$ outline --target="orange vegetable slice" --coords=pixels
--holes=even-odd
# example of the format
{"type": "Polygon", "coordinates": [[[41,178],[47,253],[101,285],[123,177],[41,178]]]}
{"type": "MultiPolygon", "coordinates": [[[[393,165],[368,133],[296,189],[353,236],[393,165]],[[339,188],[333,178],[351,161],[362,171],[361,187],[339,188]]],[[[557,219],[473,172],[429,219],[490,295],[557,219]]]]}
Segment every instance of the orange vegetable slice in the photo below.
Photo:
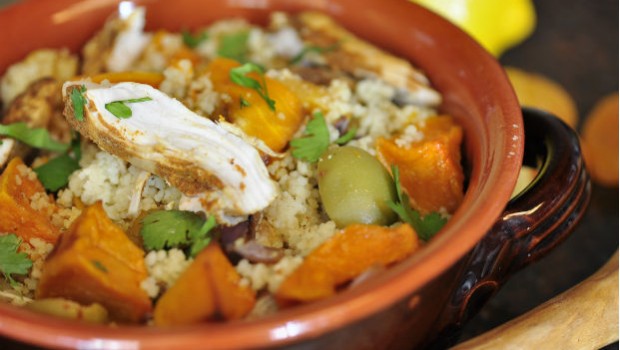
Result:
{"type": "Polygon", "coordinates": [[[164,74],[155,72],[133,71],[128,72],[110,72],[93,75],[88,77],[95,83],[100,83],[106,80],[112,83],[128,82],[132,82],[146,84],[150,85],[157,88],[160,85],[164,78],[164,74]]]}
{"type": "MultiPolygon", "coordinates": [[[[31,169],[26,166],[20,158],[16,157],[11,160],[0,177],[0,232],[14,233],[27,243],[32,238],[39,238],[50,243],[55,243],[59,235],[59,231],[51,222],[48,213],[35,210],[31,205],[31,199],[37,194],[42,198],[46,196],[45,189],[31,169]]],[[[54,206],[50,210],[55,211],[55,205],[50,198],[49,205],[54,206]]]]}
{"type": "Polygon", "coordinates": [[[309,254],[300,266],[285,279],[276,292],[276,297],[281,300],[288,301],[292,300],[296,301],[307,302],[327,297],[333,295],[338,287],[351,280],[363,272],[374,266],[386,266],[402,260],[408,256],[420,246],[416,233],[409,225],[403,224],[392,228],[375,225],[354,224],[347,227],[335,235],[309,254]]]}
{"type": "MultiPolygon", "coordinates": [[[[263,98],[253,89],[241,86],[232,82],[229,76],[230,70],[239,66],[238,62],[224,58],[218,58],[209,63],[206,69],[214,86],[215,91],[229,95],[231,99],[224,106],[220,106],[217,112],[223,115],[243,130],[246,134],[259,138],[274,151],[281,151],[288,143],[300,126],[303,121],[302,105],[298,97],[283,84],[278,81],[268,77],[264,77],[269,97],[275,101],[275,110],[271,109],[263,98]]],[[[255,72],[247,75],[260,82],[261,78],[255,72]]]]}
{"type": "Polygon", "coordinates": [[[140,322],[145,320],[152,308],[150,298],[140,287],[140,283],[147,277],[147,271],[143,260],[144,252],[131,241],[120,228],[108,218],[101,203],[99,202],[86,208],[67,232],[62,235],[57,245],[43,265],[42,274],[36,293],[36,298],[47,298],[60,297],[75,301],[84,305],[99,303],[107,309],[112,319],[122,322],[140,322]]]}
{"type": "Polygon", "coordinates": [[[157,304],[154,311],[154,321],[156,325],[167,326],[191,324],[215,319],[221,317],[226,320],[233,320],[242,318],[251,311],[255,303],[255,293],[250,287],[240,285],[241,278],[226,257],[217,243],[212,243],[198,254],[190,266],[184,271],[171,288],[166,291],[157,304]]]}
{"type": "Polygon", "coordinates": [[[576,104],[568,92],[558,83],[544,76],[512,67],[504,67],[512,84],[518,99],[521,105],[540,109],[548,112],[558,117],[574,129],[578,121],[578,116],[576,104]]]}
{"type": "Polygon", "coordinates": [[[399,145],[398,137],[378,140],[376,146],[379,158],[388,169],[395,164],[399,169],[402,188],[408,193],[413,208],[420,211],[422,215],[443,210],[453,213],[461,203],[463,196],[463,188],[464,174],[460,163],[461,159],[460,147],[463,135],[462,128],[456,124],[450,116],[438,116],[429,118],[418,129],[425,135],[421,141],[414,141],[404,145],[399,145]]]}
{"type": "Polygon", "coordinates": [[[582,144],[584,147],[584,155],[587,167],[593,180],[597,183],[606,186],[618,186],[619,174],[618,175],[619,163],[619,139],[618,135],[619,123],[619,100],[618,93],[614,93],[599,100],[587,117],[584,122],[582,132],[582,144]]]}

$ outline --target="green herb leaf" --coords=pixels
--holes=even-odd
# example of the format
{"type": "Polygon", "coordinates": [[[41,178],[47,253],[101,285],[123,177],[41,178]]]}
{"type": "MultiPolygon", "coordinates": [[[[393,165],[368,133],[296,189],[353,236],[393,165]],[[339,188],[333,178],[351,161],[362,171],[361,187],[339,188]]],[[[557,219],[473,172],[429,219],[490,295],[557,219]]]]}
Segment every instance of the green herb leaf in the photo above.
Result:
{"type": "Polygon", "coordinates": [[[18,248],[21,243],[21,239],[15,234],[9,234],[0,236],[0,271],[9,282],[13,285],[16,283],[12,277],[13,274],[22,275],[26,275],[32,266],[32,262],[26,253],[18,253],[18,248]]]}
{"type": "Polygon", "coordinates": [[[105,273],[109,272],[108,271],[108,270],[100,261],[96,260],[91,260],[91,262],[94,266],[96,268],[105,273]]]}
{"type": "Polygon", "coordinates": [[[388,204],[393,211],[396,212],[402,221],[412,226],[420,238],[425,241],[429,240],[444,226],[447,220],[438,213],[431,213],[423,217],[421,216],[419,212],[411,208],[409,199],[406,193],[404,193],[400,185],[400,177],[398,167],[392,165],[392,172],[394,179],[398,200],[398,202],[388,202],[388,204]]]}
{"type": "Polygon", "coordinates": [[[208,32],[206,31],[202,31],[202,32],[195,35],[193,35],[188,31],[182,31],[182,39],[185,45],[189,47],[190,48],[194,48],[200,45],[200,44],[208,39],[208,32]]]}
{"type": "Polygon", "coordinates": [[[72,103],[75,118],[79,121],[84,121],[84,106],[86,105],[87,101],[83,94],[86,90],[85,84],[78,87],[74,87],[71,91],[70,96],[72,103]]]}
{"type": "Polygon", "coordinates": [[[130,103],[136,103],[149,101],[153,100],[149,97],[144,97],[142,98],[132,99],[117,101],[115,101],[105,104],[105,108],[111,113],[115,116],[120,119],[124,119],[132,117],[132,110],[125,104],[130,103]]]}
{"type": "Polygon", "coordinates": [[[217,54],[220,56],[236,60],[237,61],[243,63],[247,61],[248,49],[247,44],[249,36],[249,31],[242,31],[240,32],[224,35],[220,38],[217,54]]]}
{"type": "Polygon", "coordinates": [[[260,66],[252,63],[246,63],[241,66],[231,69],[229,75],[232,82],[238,85],[255,90],[268,105],[271,110],[275,111],[275,101],[270,98],[268,93],[263,70],[260,66]],[[252,72],[258,73],[261,78],[261,82],[260,82],[246,75],[252,72]]]}
{"type": "Polygon", "coordinates": [[[176,210],[162,210],[152,212],[145,216],[142,221],[142,227],[140,231],[145,247],[149,250],[154,250],[167,249],[175,247],[180,248],[189,248],[189,252],[190,256],[194,256],[211,241],[211,236],[207,234],[216,226],[215,218],[210,216],[207,220],[203,220],[198,214],[192,212],[176,210]]]}
{"type": "Polygon", "coordinates": [[[39,179],[47,191],[55,192],[61,188],[65,187],[68,183],[69,176],[75,171],[80,168],[78,161],[67,154],[63,154],[38,167],[33,169],[39,179]]]}
{"type": "Polygon", "coordinates": [[[356,136],[357,128],[353,127],[354,128],[349,129],[345,134],[341,136],[336,140],[335,139],[335,143],[339,145],[343,145],[350,141],[356,136]]]}
{"type": "Polygon", "coordinates": [[[337,49],[339,47],[339,43],[337,43],[326,47],[314,46],[315,45],[306,46],[296,55],[292,58],[290,59],[289,63],[292,64],[297,64],[301,62],[306,54],[313,52],[320,54],[333,51],[337,49]]]}
{"type": "Polygon", "coordinates": [[[69,148],[68,144],[61,143],[52,139],[48,131],[43,128],[30,128],[23,122],[11,123],[13,124],[4,125],[0,124],[0,135],[11,137],[33,147],[58,152],[64,152],[69,148]]]}
{"type": "Polygon", "coordinates": [[[250,105],[250,104],[247,100],[242,97],[240,97],[240,107],[242,108],[251,106],[250,105]]]}
{"type": "Polygon", "coordinates": [[[216,227],[216,221],[214,216],[209,216],[200,229],[200,230],[191,236],[193,243],[190,248],[190,256],[194,257],[201,251],[210,243],[212,239],[212,235],[208,235],[212,229],[216,227]]]}
{"type": "Polygon", "coordinates": [[[306,126],[303,137],[295,139],[291,141],[292,153],[293,157],[304,160],[311,163],[317,162],[321,156],[327,149],[330,143],[329,132],[326,122],[322,113],[320,112],[316,112],[306,126]]]}

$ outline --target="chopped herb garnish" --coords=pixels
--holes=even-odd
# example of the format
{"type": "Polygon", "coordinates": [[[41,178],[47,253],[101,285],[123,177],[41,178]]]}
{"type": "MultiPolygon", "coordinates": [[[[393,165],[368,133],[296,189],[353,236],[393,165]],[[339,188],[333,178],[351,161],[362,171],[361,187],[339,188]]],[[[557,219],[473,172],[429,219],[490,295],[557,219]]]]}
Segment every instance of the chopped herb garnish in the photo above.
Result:
{"type": "Polygon", "coordinates": [[[195,35],[194,35],[188,31],[182,31],[182,39],[184,44],[190,48],[194,48],[198,46],[202,43],[207,40],[209,36],[207,31],[203,31],[195,35]]]}
{"type": "Polygon", "coordinates": [[[242,108],[247,107],[251,106],[250,105],[249,101],[248,101],[242,97],[240,97],[240,107],[242,108]]]}
{"type": "Polygon", "coordinates": [[[315,112],[313,116],[306,126],[303,137],[295,139],[291,141],[292,155],[296,158],[304,160],[311,163],[317,162],[321,156],[327,149],[330,143],[330,137],[326,122],[322,113],[320,112],[315,112]]]}
{"type": "Polygon", "coordinates": [[[125,104],[130,103],[136,103],[149,101],[153,100],[149,97],[144,97],[142,98],[132,99],[117,101],[115,101],[105,104],[105,108],[115,116],[120,119],[124,119],[132,117],[132,110],[125,104]]]}
{"type": "Polygon", "coordinates": [[[353,127],[354,128],[349,129],[345,134],[341,136],[336,140],[335,139],[335,143],[339,145],[343,145],[350,141],[356,136],[357,128],[353,127]]]}
{"type": "Polygon", "coordinates": [[[84,121],[84,106],[86,105],[87,101],[83,94],[86,90],[85,84],[78,87],[74,87],[71,91],[70,96],[72,103],[75,118],[79,121],[84,121]]]}
{"type": "Polygon", "coordinates": [[[91,262],[94,266],[96,268],[105,273],[109,272],[108,271],[108,270],[100,261],[96,260],[92,260],[91,262]]]}
{"type": "Polygon", "coordinates": [[[189,248],[189,256],[194,256],[201,250],[208,245],[211,239],[209,232],[216,226],[215,217],[210,217],[206,220],[202,219],[199,215],[188,211],[172,210],[162,210],[152,212],[145,216],[142,221],[142,227],[140,231],[145,247],[149,250],[154,250],[167,249],[175,247],[182,248],[189,248]]]}
{"type": "Polygon", "coordinates": [[[446,223],[447,219],[443,217],[437,212],[431,213],[423,217],[415,209],[411,208],[409,198],[403,191],[400,184],[400,176],[398,167],[393,165],[392,170],[398,198],[398,202],[388,202],[388,204],[393,211],[397,213],[401,220],[411,226],[422,240],[427,241],[431,239],[446,223]]]}
{"type": "Polygon", "coordinates": [[[15,234],[9,234],[0,236],[0,271],[12,286],[16,283],[12,276],[13,274],[20,275],[26,275],[32,266],[32,262],[26,253],[20,252],[19,254],[18,249],[21,243],[21,239],[15,234]]]}
{"type": "Polygon", "coordinates": [[[303,59],[305,55],[312,52],[320,54],[333,51],[337,49],[339,47],[339,43],[338,43],[325,47],[316,46],[312,45],[306,46],[296,55],[290,59],[289,63],[292,64],[296,64],[300,63],[303,59]]]}
{"type": "Polygon", "coordinates": [[[61,188],[65,187],[68,183],[69,176],[75,171],[80,168],[78,161],[65,153],[57,157],[50,160],[46,163],[38,167],[33,169],[39,179],[47,191],[55,192],[61,188]]]}
{"type": "Polygon", "coordinates": [[[211,242],[212,236],[208,234],[212,229],[216,227],[216,221],[214,216],[209,216],[202,226],[199,231],[197,231],[190,237],[193,242],[190,248],[190,256],[193,257],[197,255],[201,251],[211,242]]]}
{"type": "Polygon", "coordinates": [[[0,135],[7,136],[22,142],[32,147],[58,152],[65,152],[69,147],[69,145],[53,140],[47,130],[43,128],[31,128],[24,122],[11,123],[13,124],[4,125],[0,124],[0,135]]]}
{"type": "Polygon", "coordinates": [[[270,98],[268,92],[263,70],[260,66],[252,63],[246,63],[241,66],[231,69],[229,75],[232,82],[238,85],[255,90],[268,105],[271,110],[275,111],[275,101],[270,98]],[[259,74],[261,82],[258,81],[246,75],[253,72],[259,74]]]}
{"type": "Polygon", "coordinates": [[[249,36],[249,31],[242,31],[240,32],[224,35],[220,39],[217,52],[219,56],[228,58],[233,59],[244,64],[247,60],[248,50],[247,44],[249,36]]]}

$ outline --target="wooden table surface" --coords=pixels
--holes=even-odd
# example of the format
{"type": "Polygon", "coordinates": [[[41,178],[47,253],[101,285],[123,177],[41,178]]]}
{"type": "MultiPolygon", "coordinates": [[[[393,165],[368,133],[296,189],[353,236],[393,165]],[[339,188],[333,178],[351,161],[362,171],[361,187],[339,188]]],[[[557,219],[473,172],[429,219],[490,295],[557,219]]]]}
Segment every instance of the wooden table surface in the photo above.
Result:
{"type": "MultiPolygon", "coordinates": [[[[537,27],[533,35],[520,45],[510,50],[500,58],[501,63],[544,74],[564,86],[576,101],[581,122],[599,98],[609,93],[618,91],[618,53],[619,49],[618,22],[619,0],[534,0],[538,18],[537,27]]],[[[569,239],[540,261],[526,268],[514,276],[468,324],[463,331],[462,339],[467,339],[482,333],[531,309],[583,280],[604,264],[618,247],[619,207],[618,188],[607,188],[594,184],[591,204],[582,221],[569,239]]],[[[31,349],[23,344],[0,338],[0,349],[31,349]]],[[[1,7],[16,0],[0,0],[1,7]]],[[[609,345],[606,349],[618,349],[618,343],[609,345]]]]}

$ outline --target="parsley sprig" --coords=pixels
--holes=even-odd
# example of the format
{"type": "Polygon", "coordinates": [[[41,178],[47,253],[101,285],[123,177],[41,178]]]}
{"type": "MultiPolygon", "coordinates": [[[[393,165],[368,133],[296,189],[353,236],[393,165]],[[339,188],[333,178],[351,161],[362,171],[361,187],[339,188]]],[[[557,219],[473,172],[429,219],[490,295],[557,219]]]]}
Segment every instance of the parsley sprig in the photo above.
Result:
{"type": "Polygon", "coordinates": [[[44,164],[33,169],[39,180],[47,191],[55,192],[64,187],[68,184],[70,175],[80,168],[79,163],[81,156],[81,147],[79,134],[75,133],[72,141],[70,145],[70,150],[50,160],[44,164]]]}
{"type": "MultiPolygon", "coordinates": [[[[318,161],[323,153],[327,150],[330,144],[330,136],[326,121],[323,115],[320,111],[316,111],[306,126],[303,137],[295,139],[291,141],[292,153],[293,157],[304,160],[311,163],[314,163],[318,161]]],[[[351,128],[334,142],[340,145],[345,144],[354,138],[358,128],[351,128]]]]}
{"type": "Polygon", "coordinates": [[[120,119],[126,119],[132,117],[132,112],[131,108],[126,104],[131,103],[136,103],[149,101],[153,100],[149,97],[143,97],[141,98],[131,99],[115,101],[105,104],[105,108],[116,117],[120,119]]]}
{"type": "Polygon", "coordinates": [[[392,172],[394,179],[398,200],[398,202],[388,202],[389,207],[399,216],[401,220],[411,226],[422,240],[427,241],[431,239],[445,224],[448,221],[438,213],[434,212],[422,217],[419,212],[411,208],[409,198],[403,191],[400,184],[400,176],[398,167],[392,165],[392,172]]]}
{"type": "Polygon", "coordinates": [[[176,210],[158,210],[150,213],[143,218],[140,232],[143,239],[144,245],[148,250],[156,250],[174,248],[183,248],[188,250],[190,256],[194,256],[197,254],[209,244],[212,238],[211,231],[216,225],[215,217],[210,216],[205,220],[198,215],[192,212],[176,210]]]}
{"type": "Polygon", "coordinates": [[[269,97],[263,69],[259,66],[253,63],[248,62],[238,67],[231,69],[229,75],[232,82],[238,85],[255,90],[268,105],[271,110],[275,111],[275,101],[269,97]],[[254,72],[259,74],[261,81],[259,81],[246,75],[252,72],[254,72]]]}
{"type": "Polygon", "coordinates": [[[248,61],[248,47],[247,45],[249,37],[249,31],[242,31],[238,32],[224,35],[220,38],[217,52],[219,56],[228,58],[233,59],[239,62],[244,63],[248,61]]]}
{"type": "Polygon", "coordinates": [[[18,122],[6,125],[0,124],[0,135],[7,136],[22,142],[32,147],[57,152],[64,152],[69,148],[69,144],[65,144],[52,139],[48,131],[44,128],[29,128],[25,122],[18,122]]]}
{"type": "Polygon", "coordinates": [[[26,253],[19,253],[18,249],[21,243],[21,239],[15,234],[9,234],[0,236],[0,271],[12,286],[16,283],[12,276],[13,275],[26,275],[32,266],[32,262],[26,253]]]}

